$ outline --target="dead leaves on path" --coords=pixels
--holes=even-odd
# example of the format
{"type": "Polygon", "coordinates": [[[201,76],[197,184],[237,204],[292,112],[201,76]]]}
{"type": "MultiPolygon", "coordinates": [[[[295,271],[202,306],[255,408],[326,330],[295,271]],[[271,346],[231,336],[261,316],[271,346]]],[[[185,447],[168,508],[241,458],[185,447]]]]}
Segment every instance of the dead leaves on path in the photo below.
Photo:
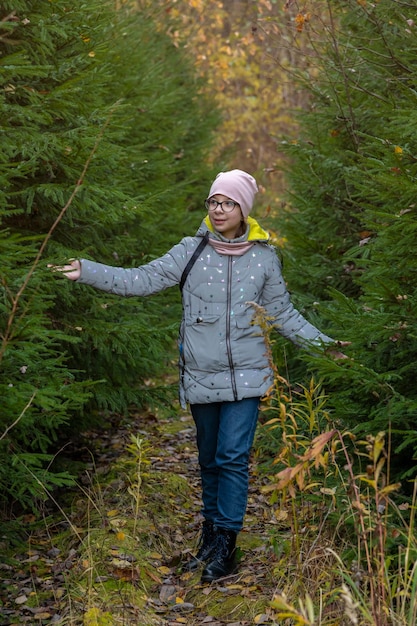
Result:
{"type": "MultiPolygon", "coordinates": [[[[13,555],[14,563],[0,565],[0,624],[36,624],[48,626],[64,622],[72,625],[91,624],[100,617],[110,624],[118,624],[116,610],[122,610],[124,625],[143,623],[143,610],[147,614],[146,625],[159,626],[248,626],[273,624],[272,610],[269,605],[274,593],[271,565],[273,556],[266,533],[269,524],[277,523],[274,513],[253,478],[249,496],[247,527],[239,536],[239,544],[242,550],[242,562],[238,573],[210,585],[200,583],[200,573],[182,574],[180,564],[196,546],[201,522],[199,474],[193,424],[189,416],[181,417],[174,430],[172,421],[158,421],[151,414],[138,416],[136,421],[104,431],[89,433],[88,438],[94,450],[94,462],[88,455],[92,480],[103,481],[105,486],[100,487],[101,526],[100,571],[96,571],[96,563],[85,550],[83,543],[89,541],[84,497],[74,495],[71,522],[78,532],[66,554],[54,546],[54,535],[47,523],[31,537],[31,551],[13,555]],[[128,473],[135,468],[133,457],[122,464],[123,471],[106,483],[106,476],[121,460],[130,444],[133,430],[150,443],[147,455],[143,493],[138,493],[139,505],[145,507],[137,529],[138,540],[149,547],[145,561],[138,557],[137,544],[132,543],[132,508],[126,506],[126,487],[129,483],[128,473]],[[122,608],[112,605],[106,589],[113,582],[126,597],[122,608]],[[91,580],[90,600],[81,594],[86,579],[91,580]],[[69,590],[74,582],[80,588],[75,598],[69,590]],[[71,621],[71,611],[75,611],[78,619],[71,621]],[[146,508],[151,497],[153,509],[146,508]],[[136,592],[138,601],[129,600],[136,592]]],[[[60,519],[55,530],[72,529],[60,519]]]]}
{"type": "MultiPolygon", "coordinates": [[[[165,580],[159,590],[159,598],[152,597],[148,599],[148,603],[152,606],[155,612],[166,616],[168,626],[173,626],[177,624],[184,624],[196,626],[207,624],[211,626],[251,626],[259,624],[270,625],[274,622],[271,610],[266,605],[265,612],[254,615],[251,619],[235,620],[231,621],[227,620],[227,612],[220,618],[221,610],[218,609],[224,604],[232,607],[238,612],[238,607],[243,604],[245,599],[257,599],[264,594],[264,589],[259,579],[252,575],[240,576],[234,575],[210,585],[202,585],[191,582],[192,574],[187,574],[176,580],[172,578],[165,580]],[[208,606],[216,607],[215,615],[209,615],[208,606]]],[[[246,610],[246,614],[251,612],[246,610]]]]}
{"type": "Polygon", "coordinates": [[[8,563],[0,563],[0,624],[59,624],[66,609],[66,575],[73,567],[77,558],[75,550],[70,550],[68,554],[63,555],[55,548],[51,548],[43,552],[41,547],[39,550],[32,550],[19,556],[12,566],[8,563]],[[36,602],[37,598],[43,598],[42,602],[36,602]]]}

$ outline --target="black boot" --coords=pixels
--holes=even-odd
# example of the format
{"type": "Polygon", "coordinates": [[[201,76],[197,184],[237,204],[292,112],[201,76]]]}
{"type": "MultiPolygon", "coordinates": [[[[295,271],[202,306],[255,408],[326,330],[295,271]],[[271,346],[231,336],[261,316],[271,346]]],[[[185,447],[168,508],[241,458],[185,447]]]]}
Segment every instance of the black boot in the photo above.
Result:
{"type": "Polygon", "coordinates": [[[221,528],[218,528],[214,548],[211,559],[203,570],[201,580],[203,582],[210,582],[231,574],[235,572],[237,568],[236,551],[236,543],[237,533],[233,531],[221,528]]]}
{"type": "Polygon", "coordinates": [[[216,528],[211,520],[206,520],[203,522],[201,536],[199,542],[199,548],[196,556],[191,556],[190,560],[183,566],[183,571],[194,571],[204,562],[210,559],[214,548],[216,536],[216,528]]]}

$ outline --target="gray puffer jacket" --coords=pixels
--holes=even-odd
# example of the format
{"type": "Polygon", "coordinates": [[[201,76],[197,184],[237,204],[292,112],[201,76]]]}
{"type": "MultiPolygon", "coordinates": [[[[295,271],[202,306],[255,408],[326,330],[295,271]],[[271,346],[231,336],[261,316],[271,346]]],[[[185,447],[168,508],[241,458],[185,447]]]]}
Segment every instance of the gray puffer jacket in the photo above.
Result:
{"type": "MultiPolygon", "coordinates": [[[[273,383],[273,375],[267,358],[265,342],[260,328],[251,324],[254,311],[251,301],[261,305],[273,319],[278,332],[299,346],[334,342],[331,338],[323,334],[303,317],[292,305],[281,271],[281,265],[274,249],[268,242],[268,235],[253,218],[248,218],[247,233],[237,241],[251,241],[254,245],[241,256],[220,254],[208,243],[193,265],[183,288],[183,314],[179,336],[180,360],[180,397],[182,405],[236,400],[264,395],[273,383]]],[[[195,237],[185,237],[163,256],[137,268],[127,269],[109,266],[82,259],[80,282],[114,294],[125,296],[147,296],[172,286],[178,285],[185,267],[205,233],[209,230],[209,238],[222,239],[212,231],[209,219],[205,218],[195,237]]]]}

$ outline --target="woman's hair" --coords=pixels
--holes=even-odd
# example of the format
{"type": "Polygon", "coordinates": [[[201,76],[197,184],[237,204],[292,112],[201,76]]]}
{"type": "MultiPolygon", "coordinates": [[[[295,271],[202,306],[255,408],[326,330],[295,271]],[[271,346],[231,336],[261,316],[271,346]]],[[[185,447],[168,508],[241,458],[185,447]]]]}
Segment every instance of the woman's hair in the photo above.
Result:
{"type": "Polygon", "coordinates": [[[241,220],[238,228],[235,234],[235,238],[238,238],[244,235],[246,231],[247,225],[247,223],[242,214],[242,218],[241,220]]]}

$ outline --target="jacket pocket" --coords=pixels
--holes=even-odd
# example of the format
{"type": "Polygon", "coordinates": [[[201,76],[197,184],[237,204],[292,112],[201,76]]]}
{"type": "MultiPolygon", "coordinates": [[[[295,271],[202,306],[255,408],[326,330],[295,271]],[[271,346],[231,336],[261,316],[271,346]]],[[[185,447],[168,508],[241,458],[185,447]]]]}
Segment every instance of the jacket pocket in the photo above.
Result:
{"type": "Polygon", "coordinates": [[[208,372],[215,372],[219,370],[219,359],[221,352],[222,334],[220,328],[220,316],[207,313],[190,317],[185,321],[183,343],[183,358],[187,368],[208,372]]]}
{"type": "Polygon", "coordinates": [[[235,326],[236,340],[233,351],[234,357],[234,363],[237,368],[251,369],[264,368],[267,364],[265,338],[259,325],[252,323],[253,315],[253,311],[247,311],[243,313],[235,315],[235,326]]]}

